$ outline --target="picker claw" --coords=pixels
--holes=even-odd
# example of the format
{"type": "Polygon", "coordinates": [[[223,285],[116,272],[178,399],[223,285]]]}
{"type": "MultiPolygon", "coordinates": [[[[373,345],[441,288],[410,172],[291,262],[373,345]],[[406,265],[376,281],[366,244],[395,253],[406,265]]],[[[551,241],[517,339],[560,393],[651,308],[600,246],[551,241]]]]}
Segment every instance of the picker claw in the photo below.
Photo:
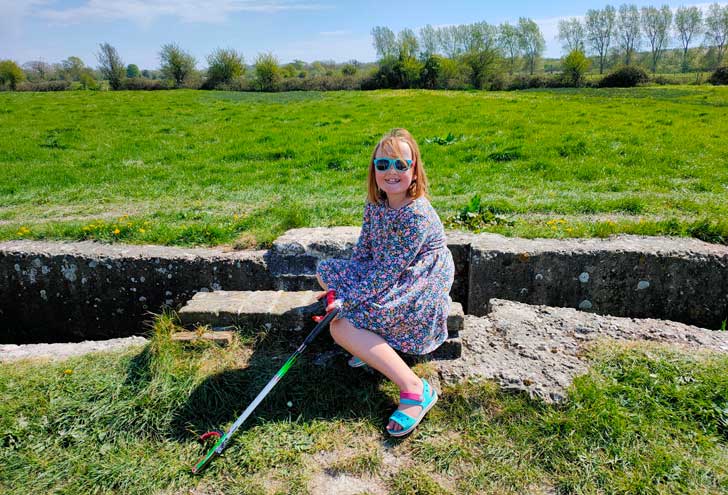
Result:
{"type": "Polygon", "coordinates": [[[206,440],[212,437],[222,438],[223,432],[220,430],[216,429],[205,433],[198,438],[198,439],[201,443],[205,443],[206,440]]]}

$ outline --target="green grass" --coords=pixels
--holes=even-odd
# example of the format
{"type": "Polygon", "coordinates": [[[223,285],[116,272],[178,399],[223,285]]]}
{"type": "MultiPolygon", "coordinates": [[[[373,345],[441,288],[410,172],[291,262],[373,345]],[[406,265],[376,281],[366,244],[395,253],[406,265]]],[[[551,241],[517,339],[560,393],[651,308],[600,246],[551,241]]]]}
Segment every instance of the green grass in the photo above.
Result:
{"type": "Polygon", "coordinates": [[[608,90],[574,89],[504,92],[395,91],[261,94],[204,91],[0,93],[0,239],[96,239],[109,242],[266,247],[286,229],[308,226],[358,225],[361,221],[367,164],[373,146],[382,134],[396,125],[409,128],[421,144],[435,208],[449,228],[466,228],[454,219],[475,195],[509,221],[473,223],[470,228],[521,237],[588,237],[624,233],[693,236],[712,242],[728,243],[728,152],[726,147],[728,88],[674,86],[608,90]]]}
{"type": "MultiPolygon", "coordinates": [[[[168,338],[176,328],[169,314],[158,317],[150,344],[123,352],[89,355],[59,363],[25,362],[0,365],[0,492],[10,494],[43,493],[189,493],[308,493],[312,482],[324,472],[359,477],[398,494],[431,493],[561,493],[728,493],[728,358],[708,355],[686,355],[652,346],[606,346],[591,352],[592,370],[575,381],[567,405],[548,406],[521,395],[502,392],[491,382],[464,382],[444,388],[437,406],[411,436],[402,440],[389,439],[383,429],[396,401],[396,389],[388,381],[349,367],[342,360],[329,369],[313,365],[309,357],[332,343],[324,335],[271,393],[234,438],[224,456],[215,460],[201,477],[193,477],[188,470],[205,450],[194,441],[197,435],[212,428],[228,427],[280,366],[293,343],[249,332],[226,350],[204,343],[184,349],[168,338]]],[[[433,369],[422,363],[415,370],[427,376],[433,369]]]]}

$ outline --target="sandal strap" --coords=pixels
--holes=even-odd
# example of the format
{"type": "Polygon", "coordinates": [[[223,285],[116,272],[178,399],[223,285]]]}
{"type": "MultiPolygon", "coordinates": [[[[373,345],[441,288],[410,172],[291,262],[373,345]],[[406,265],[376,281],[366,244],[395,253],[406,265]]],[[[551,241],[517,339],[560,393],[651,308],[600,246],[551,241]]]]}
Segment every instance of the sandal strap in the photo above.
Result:
{"type": "Polygon", "coordinates": [[[421,379],[423,384],[423,390],[422,394],[420,394],[409,392],[400,392],[400,403],[408,405],[417,405],[422,406],[425,402],[431,395],[431,389],[429,384],[426,379],[421,379]]]}
{"type": "Polygon", "coordinates": [[[422,401],[423,399],[423,395],[421,394],[406,392],[400,392],[400,399],[413,400],[418,401],[422,401]]]}
{"type": "Polygon", "coordinates": [[[401,426],[404,431],[409,428],[415,423],[416,423],[418,418],[414,418],[399,410],[397,410],[390,416],[390,420],[395,422],[401,426]]]}

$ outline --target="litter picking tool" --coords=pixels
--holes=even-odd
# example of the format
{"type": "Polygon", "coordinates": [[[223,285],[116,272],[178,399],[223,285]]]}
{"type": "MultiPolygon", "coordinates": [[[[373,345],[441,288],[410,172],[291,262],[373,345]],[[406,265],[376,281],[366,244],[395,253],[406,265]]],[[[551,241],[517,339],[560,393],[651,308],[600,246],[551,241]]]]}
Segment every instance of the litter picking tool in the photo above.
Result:
{"type": "MultiPolygon", "coordinates": [[[[203,443],[210,438],[217,438],[217,442],[210,449],[195,465],[192,469],[192,474],[198,474],[216,457],[222,454],[232,436],[272,389],[276,385],[306,348],[335,316],[340,309],[336,307],[322,316],[312,316],[317,324],[297,350],[293,353],[252,402],[225,433],[220,430],[212,430],[200,436],[199,441],[203,443]]],[[[324,307],[331,305],[335,300],[335,293],[332,289],[325,294],[326,302],[324,307]]]]}

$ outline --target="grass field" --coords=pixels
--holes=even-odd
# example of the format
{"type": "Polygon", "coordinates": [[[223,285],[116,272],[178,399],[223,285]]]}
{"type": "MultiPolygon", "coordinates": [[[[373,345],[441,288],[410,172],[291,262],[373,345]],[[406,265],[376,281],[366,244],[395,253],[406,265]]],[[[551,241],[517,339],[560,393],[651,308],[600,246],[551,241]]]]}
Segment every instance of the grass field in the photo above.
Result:
{"type": "Polygon", "coordinates": [[[728,88],[675,86],[614,90],[553,90],[514,92],[393,91],[265,94],[192,91],[122,92],[0,93],[0,239],[98,239],[110,242],[266,247],[286,229],[305,226],[361,225],[367,164],[373,145],[384,132],[395,126],[409,127],[421,145],[435,207],[448,228],[467,228],[525,237],[590,237],[622,232],[692,236],[712,242],[728,243],[728,148],[725,137],[728,133],[728,88]],[[476,216],[463,214],[467,204],[476,216]]]}
{"type": "MultiPolygon", "coordinates": [[[[303,494],[327,487],[336,493],[334,477],[343,477],[347,490],[363,485],[361,493],[424,494],[534,493],[597,494],[728,493],[728,358],[696,354],[685,355],[655,347],[602,347],[591,354],[594,369],[574,382],[566,405],[548,406],[519,394],[502,393],[492,382],[467,382],[445,388],[437,405],[413,434],[404,440],[389,439],[383,428],[396,403],[397,389],[386,380],[346,366],[343,358],[327,369],[313,365],[308,352],[292,368],[233,439],[224,456],[215,460],[200,478],[191,476],[189,469],[204,451],[195,437],[210,428],[227,428],[281,365],[292,344],[248,334],[227,349],[203,344],[185,350],[168,337],[176,328],[169,317],[159,316],[150,345],[118,353],[90,355],[59,363],[0,364],[0,492],[8,495],[33,493],[98,494],[303,494]]],[[[429,377],[429,364],[420,364],[416,370],[429,377]]]]}

